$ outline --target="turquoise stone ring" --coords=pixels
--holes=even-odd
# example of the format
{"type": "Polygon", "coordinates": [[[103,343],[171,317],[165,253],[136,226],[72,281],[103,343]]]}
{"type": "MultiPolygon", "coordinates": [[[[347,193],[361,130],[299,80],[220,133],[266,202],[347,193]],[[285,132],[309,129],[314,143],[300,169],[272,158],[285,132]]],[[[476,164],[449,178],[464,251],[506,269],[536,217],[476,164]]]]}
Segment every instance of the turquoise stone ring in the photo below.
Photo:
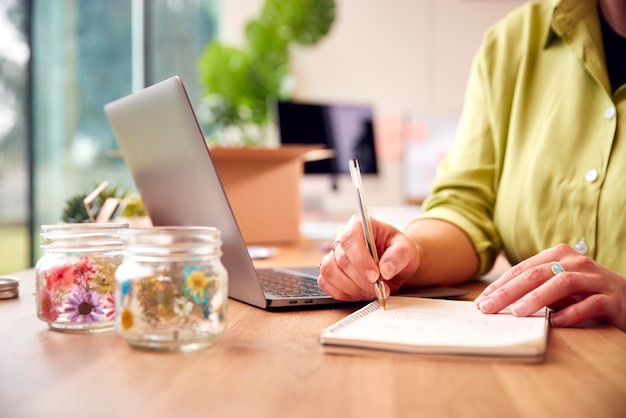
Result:
{"type": "Polygon", "coordinates": [[[554,274],[555,275],[556,275],[565,271],[565,270],[560,263],[556,262],[551,262],[552,266],[551,269],[554,274]]]}

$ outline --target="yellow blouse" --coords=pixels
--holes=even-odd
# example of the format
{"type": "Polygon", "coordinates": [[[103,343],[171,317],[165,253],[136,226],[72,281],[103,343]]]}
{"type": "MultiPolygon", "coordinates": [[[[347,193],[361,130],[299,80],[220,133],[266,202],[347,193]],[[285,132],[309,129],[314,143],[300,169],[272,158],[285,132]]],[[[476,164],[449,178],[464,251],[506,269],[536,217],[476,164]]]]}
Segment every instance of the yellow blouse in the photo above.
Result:
{"type": "Polygon", "coordinates": [[[487,273],[498,254],[502,249],[513,264],[562,242],[615,271],[626,274],[626,256],[622,255],[626,237],[626,84],[612,94],[605,64],[597,0],[564,0],[525,4],[486,32],[483,43],[475,58],[467,87],[465,105],[454,142],[441,165],[430,196],[425,202],[422,217],[447,220],[463,229],[473,242],[481,262],[479,274],[487,273]]]}

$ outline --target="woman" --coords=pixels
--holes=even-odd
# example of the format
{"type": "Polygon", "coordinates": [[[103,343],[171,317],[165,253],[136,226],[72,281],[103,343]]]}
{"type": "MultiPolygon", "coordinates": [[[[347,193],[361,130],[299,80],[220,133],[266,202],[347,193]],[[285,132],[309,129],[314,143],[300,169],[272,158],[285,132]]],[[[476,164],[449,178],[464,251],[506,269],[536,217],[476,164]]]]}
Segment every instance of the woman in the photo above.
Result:
{"type": "Polygon", "coordinates": [[[330,253],[323,258],[318,283],[329,295],[345,301],[374,298],[373,282],[381,276],[389,293],[405,285],[455,285],[489,272],[497,256],[503,251],[514,267],[485,289],[475,302],[483,313],[495,313],[510,305],[515,316],[527,316],[546,305],[556,310],[550,318],[553,326],[572,326],[591,320],[608,322],[626,331],[626,259],[621,250],[626,233],[622,212],[626,205],[626,4],[623,0],[564,0],[525,4],[488,30],[475,58],[467,89],[465,105],[455,140],[441,166],[430,197],[424,204],[424,213],[401,232],[387,224],[371,220],[381,262],[377,266],[367,252],[358,216],[351,219],[344,227],[330,253]]]}

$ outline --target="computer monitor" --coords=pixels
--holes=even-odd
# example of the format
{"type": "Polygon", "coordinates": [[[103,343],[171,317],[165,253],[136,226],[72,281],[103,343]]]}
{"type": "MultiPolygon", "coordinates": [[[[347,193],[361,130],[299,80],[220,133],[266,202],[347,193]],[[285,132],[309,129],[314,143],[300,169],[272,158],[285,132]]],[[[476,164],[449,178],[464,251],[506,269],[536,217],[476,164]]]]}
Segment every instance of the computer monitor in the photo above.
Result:
{"type": "Polygon", "coordinates": [[[358,158],[362,174],[378,174],[378,165],[375,144],[373,121],[373,111],[370,106],[357,104],[336,104],[314,103],[291,101],[276,101],[276,108],[277,128],[281,144],[321,144],[334,151],[334,158],[315,161],[305,162],[305,174],[328,174],[333,175],[349,173],[348,161],[353,158],[358,158]]]}

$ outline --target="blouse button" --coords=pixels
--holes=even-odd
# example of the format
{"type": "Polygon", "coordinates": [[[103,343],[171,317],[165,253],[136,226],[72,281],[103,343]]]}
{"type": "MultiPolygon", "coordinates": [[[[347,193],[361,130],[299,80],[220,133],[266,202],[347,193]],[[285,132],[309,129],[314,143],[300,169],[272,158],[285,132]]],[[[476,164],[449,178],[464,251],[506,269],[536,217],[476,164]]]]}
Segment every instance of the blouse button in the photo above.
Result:
{"type": "Polygon", "coordinates": [[[579,241],[575,243],[574,249],[579,253],[584,254],[586,254],[588,250],[588,246],[586,242],[583,240],[579,240],[579,241]]]}
{"type": "Polygon", "coordinates": [[[614,106],[610,106],[612,107],[607,108],[604,113],[604,117],[608,120],[612,119],[615,115],[616,114],[616,110],[614,106]]]}
{"type": "Polygon", "coordinates": [[[594,182],[598,177],[598,171],[595,169],[589,169],[585,174],[585,180],[590,183],[594,182]]]}

